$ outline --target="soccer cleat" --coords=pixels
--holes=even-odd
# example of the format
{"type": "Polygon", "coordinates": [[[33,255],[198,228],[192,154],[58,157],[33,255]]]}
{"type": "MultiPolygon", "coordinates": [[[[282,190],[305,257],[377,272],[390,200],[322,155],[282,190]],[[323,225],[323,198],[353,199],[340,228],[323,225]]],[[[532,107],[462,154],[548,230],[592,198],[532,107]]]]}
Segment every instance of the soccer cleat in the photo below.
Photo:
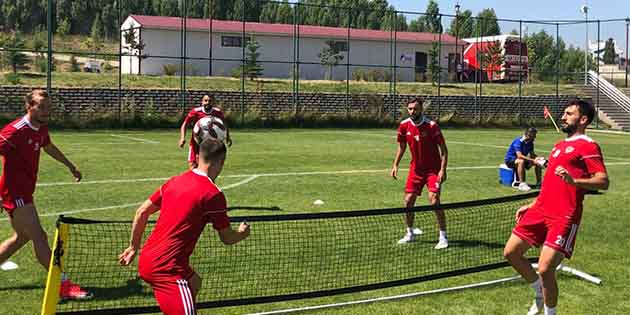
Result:
{"type": "Polygon", "coordinates": [[[537,297],[532,304],[527,314],[528,315],[542,315],[544,310],[544,302],[543,297],[537,297]]]}
{"type": "Polygon", "coordinates": [[[438,249],[443,249],[448,247],[448,240],[446,239],[440,239],[439,241],[434,248],[440,250],[438,249]]]}
{"type": "Polygon", "coordinates": [[[405,244],[410,243],[414,241],[415,241],[415,235],[413,234],[405,234],[405,236],[398,241],[398,244],[405,244]]]}
{"type": "Polygon", "coordinates": [[[423,234],[423,231],[421,229],[417,228],[413,228],[413,235],[416,236],[414,235],[419,235],[423,234]]]}
{"type": "Polygon", "coordinates": [[[518,189],[520,191],[521,191],[525,192],[531,190],[531,188],[527,183],[523,182],[519,184],[518,189]]]}
{"type": "Polygon", "coordinates": [[[62,280],[60,288],[60,300],[83,300],[92,298],[93,294],[87,291],[82,289],[78,284],[74,283],[68,279],[62,280]]]}

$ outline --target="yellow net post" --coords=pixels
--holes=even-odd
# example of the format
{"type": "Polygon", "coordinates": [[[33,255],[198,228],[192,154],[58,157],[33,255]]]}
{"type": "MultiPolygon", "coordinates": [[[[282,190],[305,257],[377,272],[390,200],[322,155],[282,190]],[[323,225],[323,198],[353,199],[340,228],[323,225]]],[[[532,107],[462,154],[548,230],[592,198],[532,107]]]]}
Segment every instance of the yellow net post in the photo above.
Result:
{"type": "Polygon", "coordinates": [[[67,242],[69,234],[69,228],[68,224],[61,223],[59,222],[57,226],[53,247],[53,252],[51,257],[44,295],[41,314],[44,315],[51,315],[55,314],[57,305],[59,298],[64,251],[64,244],[67,242]]]}

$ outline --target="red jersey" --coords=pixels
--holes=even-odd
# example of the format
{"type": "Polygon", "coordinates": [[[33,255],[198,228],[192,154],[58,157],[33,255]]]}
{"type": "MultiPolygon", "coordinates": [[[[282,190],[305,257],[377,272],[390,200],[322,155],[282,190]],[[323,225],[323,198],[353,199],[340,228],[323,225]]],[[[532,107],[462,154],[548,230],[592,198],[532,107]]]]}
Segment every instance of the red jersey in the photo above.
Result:
{"type": "Polygon", "coordinates": [[[212,223],[214,230],[221,230],[229,226],[230,222],[226,212],[226,200],[224,195],[218,187],[204,174],[195,169],[174,177],[170,179],[151,195],[150,201],[160,208],[160,214],[154,229],[142,248],[139,260],[139,272],[142,278],[148,281],[157,279],[162,280],[168,280],[187,279],[193,271],[189,264],[189,259],[201,234],[207,223],[212,223]]]}
{"type": "MultiPolygon", "coordinates": [[[[210,111],[206,112],[203,106],[199,106],[190,110],[186,117],[184,121],[186,125],[193,125],[199,120],[204,117],[211,116],[217,117],[223,121],[225,120],[224,114],[221,109],[216,107],[212,107],[210,111]]],[[[190,146],[194,148],[193,152],[197,153],[198,149],[194,140],[194,135],[191,134],[190,142],[190,146]]]]}
{"type": "Polygon", "coordinates": [[[410,170],[412,170],[417,174],[430,173],[432,172],[437,173],[441,168],[441,157],[437,146],[445,142],[440,129],[437,123],[427,118],[423,118],[417,126],[410,117],[402,121],[398,129],[397,139],[398,143],[402,143],[406,142],[410,149],[411,153],[411,159],[410,170]]]}
{"type": "Polygon", "coordinates": [[[2,155],[2,174],[0,178],[0,199],[11,200],[18,197],[28,197],[34,194],[38,171],[40,152],[41,147],[47,146],[51,141],[49,135],[47,126],[43,125],[38,128],[33,127],[25,115],[24,117],[17,119],[4,127],[0,132],[0,155],[2,155]]]}
{"type": "Polygon", "coordinates": [[[555,171],[556,167],[560,166],[564,167],[573,178],[590,178],[594,173],[601,172],[606,172],[602,154],[599,146],[590,138],[584,135],[579,135],[561,141],[556,144],[550,154],[549,159],[548,170],[546,171],[540,193],[533,208],[537,209],[543,213],[546,217],[559,218],[567,218],[571,223],[579,224],[581,219],[582,211],[582,203],[586,190],[578,188],[563,181],[559,176],[555,175],[555,171]]]}

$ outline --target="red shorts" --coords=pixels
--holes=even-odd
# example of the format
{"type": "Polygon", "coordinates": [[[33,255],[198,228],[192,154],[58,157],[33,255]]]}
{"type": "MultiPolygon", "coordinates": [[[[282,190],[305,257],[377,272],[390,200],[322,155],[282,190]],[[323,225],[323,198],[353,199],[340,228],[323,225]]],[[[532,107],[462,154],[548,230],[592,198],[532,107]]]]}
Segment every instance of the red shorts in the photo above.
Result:
{"type": "Polygon", "coordinates": [[[417,174],[411,170],[407,178],[405,190],[406,193],[416,193],[420,195],[422,191],[422,187],[426,185],[428,191],[434,193],[440,193],[440,184],[438,181],[438,177],[436,173],[431,173],[417,174]]]}
{"type": "Polygon", "coordinates": [[[168,315],[192,315],[196,314],[195,305],[195,299],[191,291],[187,279],[175,280],[153,281],[148,282],[152,288],[156,299],[163,314],[168,315]]]}
{"type": "Polygon", "coordinates": [[[563,253],[566,258],[571,258],[579,225],[574,223],[567,219],[561,217],[557,218],[545,217],[541,210],[534,208],[530,208],[523,216],[516,225],[512,231],[513,234],[526,241],[532,246],[537,246],[543,245],[554,249],[563,253]]]}
{"type": "Polygon", "coordinates": [[[189,146],[188,158],[188,162],[196,162],[197,160],[197,156],[199,152],[199,147],[192,139],[189,146]]]}
{"type": "Polygon", "coordinates": [[[29,196],[21,197],[10,197],[12,196],[1,197],[0,199],[1,205],[0,203],[1,208],[4,208],[11,217],[13,213],[16,208],[22,207],[28,204],[34,203],[33,202],[33,197],[34,196],[30,195],[29,196]]]}

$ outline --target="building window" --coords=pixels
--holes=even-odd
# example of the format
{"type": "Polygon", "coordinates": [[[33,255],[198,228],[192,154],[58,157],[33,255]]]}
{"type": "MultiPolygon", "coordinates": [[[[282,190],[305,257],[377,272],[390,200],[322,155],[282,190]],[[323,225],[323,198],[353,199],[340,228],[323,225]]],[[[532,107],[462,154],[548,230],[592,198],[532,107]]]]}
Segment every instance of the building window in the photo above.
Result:
{"type": "MultiPolygon", "coordinates": [[[[242,47],[243,43],[242,42],[242,37],[238,36],[222,36],[221,39],[223,48],[224,47],[242,47]]],[[[249,40],[249,37],[246,37],[246,40],[249,40]]]]}
{"type": "Polygon", "coordinates": [[[337,51],[342,52],[347,52],[348,50],[348,43],[345,41],[335,41],[334,43],[334,47],[337,51]]]}

